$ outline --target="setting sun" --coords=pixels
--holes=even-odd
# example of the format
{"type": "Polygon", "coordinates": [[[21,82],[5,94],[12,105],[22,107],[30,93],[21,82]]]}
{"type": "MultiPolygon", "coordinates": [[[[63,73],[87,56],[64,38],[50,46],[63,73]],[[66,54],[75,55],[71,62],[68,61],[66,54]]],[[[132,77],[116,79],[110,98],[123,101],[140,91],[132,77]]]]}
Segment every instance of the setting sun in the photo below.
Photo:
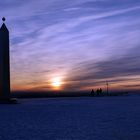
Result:
{"type": "Polygon", "coordinates": [[[62,83],[60,78],[58,77],[54,78],[53,77],[51,85],[55,88],[59,88],[60,87],[62,83]]]}

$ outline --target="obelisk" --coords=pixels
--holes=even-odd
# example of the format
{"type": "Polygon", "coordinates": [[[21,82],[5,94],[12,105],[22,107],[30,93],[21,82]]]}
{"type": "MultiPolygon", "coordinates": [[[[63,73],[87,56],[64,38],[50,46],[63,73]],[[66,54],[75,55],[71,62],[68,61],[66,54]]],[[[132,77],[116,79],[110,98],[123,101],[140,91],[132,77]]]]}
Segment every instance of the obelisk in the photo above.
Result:
{"type": "Polygon", "coordinates": [[[5,22],[5,18],[3,17],[2,19],[3,23],[0,29],[0,99],[1,101],[10,100],[10,63],[9,48],[9,32],[4,22],[5,22]]]}

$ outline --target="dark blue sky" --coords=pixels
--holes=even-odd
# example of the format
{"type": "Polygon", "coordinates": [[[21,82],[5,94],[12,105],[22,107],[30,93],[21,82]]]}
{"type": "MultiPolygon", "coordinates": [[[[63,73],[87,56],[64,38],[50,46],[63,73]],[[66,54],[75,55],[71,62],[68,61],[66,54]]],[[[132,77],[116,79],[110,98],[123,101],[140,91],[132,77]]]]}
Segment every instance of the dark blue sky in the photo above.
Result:
{"type": "Polygon", "coordinates": [[[105,88],[105,82],[109,81],[112,89],[140,89],[140,13],[140,0],[69,0],[71,1],[63,0],[26,0],[22,1],[16,0],[5,0],[4,2],[0,1],[0,15],[1,17],[5,16],[7,19],[6,23],[10,31],[11,51],[11,80],[12,90],[48,90],[53,89],[51,82],[55,77],[61,81],[61,90],[89,90],[90,88],[101,87],[105,88]]]}

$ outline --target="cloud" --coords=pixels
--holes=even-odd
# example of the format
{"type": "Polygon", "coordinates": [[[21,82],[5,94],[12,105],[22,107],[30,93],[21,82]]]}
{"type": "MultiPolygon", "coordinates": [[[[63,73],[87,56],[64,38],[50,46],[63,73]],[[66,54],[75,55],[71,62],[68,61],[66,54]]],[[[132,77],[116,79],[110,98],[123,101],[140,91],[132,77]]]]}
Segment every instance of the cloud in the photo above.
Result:
{"type": "MultiPolygon", "coordinates": [[[[135,0],[135,1],[130,0],[126,1],[117,0],[119,1],[103,0],[98,1],[84,0],[74,0],[70,1],[62,0],[44,0],[36,1],[32,0],[24,1],[13,0],[11,4],[11,0],[0,2],[0,16],[6,15],[7,19],[6,23],[10,30],[11,52],[11,72],[12,86],[13,88],[18,85],[22,85],[22,87],[26,87],[28,84],[33,86],[45,87],[43,86],[49,87],[47,82],[53,75],[60,75],[66,78],[66,90],[69,86],[74,89],[96,85],[104,83],[104,80],[114,78],[112,81],[119,76],[139,75],[138,60],[139,56],[138,52],[139,48],[134,47],[140,45],[139,38],[140,34],[139,27],[140,22],[139,17],[140,6],[139,1],[135,0]],[[122,65],[118,66],[121,62],[122,65]]],[[[123,82],[123,79],[119,80],[123,82]]]]}
{"type": "Polygon", "coordinates": [[[132,87],[136,87],[136,83],[139,83],[140,75],[140,66],[139,68],[140,63],[139,58],[140,60],[140,54],[139,52],[135,53],[135,50],[139,49],[136,47],[131,50],[124,56],[118,59],[112,59],[99,62],[88,62],[82,63],[76,66],[75,67],[71,72],[73,73],[69,74],[72,76],[67,79],[67,80],[72,82],[69,83],[74,83],[74,86],[70,84],[65,88],[68,88],[72,86],[74,88],[80,88],[78,89],[88,86],[86,87],[95,86],[102,86],[104,85],[106,81],[108,81],[113,84],[116,83],[124,83],[120,86],[122,86],[126,87],[130,85],[131,89],[132,87]],[[131,82],[131,85],[128,83],[131,82]]]}

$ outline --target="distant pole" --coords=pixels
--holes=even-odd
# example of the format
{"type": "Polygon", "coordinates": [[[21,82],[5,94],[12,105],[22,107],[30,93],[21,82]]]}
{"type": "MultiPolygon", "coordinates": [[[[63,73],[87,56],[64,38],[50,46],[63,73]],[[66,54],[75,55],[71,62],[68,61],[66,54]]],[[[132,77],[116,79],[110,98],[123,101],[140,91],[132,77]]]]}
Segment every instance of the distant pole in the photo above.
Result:
{"type": "Polygon", "coordinates": [[[107,80],[106,82],[107,94],[109,93],[109,85],[107,80]]]}

